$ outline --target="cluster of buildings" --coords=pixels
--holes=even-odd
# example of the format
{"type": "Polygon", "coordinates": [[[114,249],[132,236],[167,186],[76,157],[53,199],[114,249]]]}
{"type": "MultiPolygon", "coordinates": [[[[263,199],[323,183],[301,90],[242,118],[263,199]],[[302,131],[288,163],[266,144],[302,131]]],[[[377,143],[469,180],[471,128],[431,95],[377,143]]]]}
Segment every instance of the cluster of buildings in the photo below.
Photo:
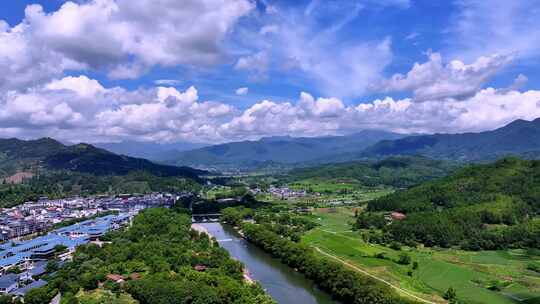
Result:
{"type": "Polygon", "coordinates": [[[109,231],[115,230],[129,224],[134,216],[141,210],[148,207],[171,206],[176,201],[176,196],[158,193],[149,195],[123,195],[111,197],[75,198],[56,200],[41,199],[37,202],[23,204],[16,207],[2,210],[0,217],[3,241],[0,245],[0,294],[9,294],[22,297],[28,290],[42,286],[47,283],[42,279],[46,272],[47,263],[52,260],[62,262],[70,259],[77,246],[91,242],[100,243],[99,238],[109,231]],[[67,226],[52,230],[53,225],[67,220],[82,219],[87,217],[96,217],[67,226]],[[112,214],[99,216],[100,213],[116,211],[112,214]],[[39,235],[29,239],[30,234],[39,235]],[[25,229],[16,228],[21,226],[25,229]]]}
{"type": "Polygon", "coordinates": [[[303,197],[307,196],[307,191],[303,190],[298,190],[298,191],[291,189],[288,187],[277,187],[271,186],[267,191],[275,197],[284,200],[295,198],[303,197]]]}
{"type": "Polygon", "coordinates": [[[10,208],[5,208],[0,211],[0,241],[3,241],[44,232],[49,230],[56,224],[69,220],[74,220],[91,217],[103,212],[110,211],[127,212],[139,210],[143,208],[159,205],[165,205],[174,203],[175,195],[156,193],[147,195],[129,195],[107,196],[100,196],[85,198],[78,197],[54,200],[50,200],[46,198],[41,198],[36,202],[29,202],[10,208]]]}

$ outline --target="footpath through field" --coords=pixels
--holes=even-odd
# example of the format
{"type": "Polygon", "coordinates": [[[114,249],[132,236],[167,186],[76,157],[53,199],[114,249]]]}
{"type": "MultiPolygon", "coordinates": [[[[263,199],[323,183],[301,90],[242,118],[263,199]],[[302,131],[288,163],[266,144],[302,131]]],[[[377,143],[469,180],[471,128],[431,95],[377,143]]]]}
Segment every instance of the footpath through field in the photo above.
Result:
{"type": "Polygon", "coordinates": [[[397,290],[402,293],[419,301],[423,303],[436,304],[436,303],[419,297],[406,290],[399,287],[387,281],[368,272],[348,262],[336,256],[326,252],[315,246],[313,246],[315,250],[324,255],[340,262],[348,267],[353,269],[372,278],[381,282],[397,290]]]}

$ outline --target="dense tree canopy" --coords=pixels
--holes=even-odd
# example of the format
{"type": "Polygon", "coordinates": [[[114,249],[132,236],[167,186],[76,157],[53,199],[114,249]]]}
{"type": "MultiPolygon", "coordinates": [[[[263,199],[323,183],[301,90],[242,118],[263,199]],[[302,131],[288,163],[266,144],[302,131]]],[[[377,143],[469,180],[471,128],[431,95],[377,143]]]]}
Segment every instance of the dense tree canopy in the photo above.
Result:
{"type": "Polygon", "coordinates": [[[401,156],[399,157],[392,157],[379,161],[355,161],[340,163],[327,164],[315,167],[303,168],[292,170],[286,180],[291,181],[310,179],[353,179],[358,181],[365,186],[374,186],[385,185],[397,187],[409,187],[431,179],[444,176],[453,171],[458,167],[457,163],[414,156],[401,156]]]}
{"type": "Polygon", "coordinates": [[[450,176],[425,183],[407,190],[394,193],[370,202],[368,206],[369,213],[357,217],[357,228],[384,228],[386,241],[395,240],[405,243],[419,242],[429,246],[439,246],[446,247],[458,245],[466,249],[489,249],[533,247],[540,247],[540,220],[536,218],[540,210],[540,161],[529,161],[512,158],[507,158],[488,165],[475,165],[465,168],[450,176]],[[394,221],[389,225],[381,225],[382,212],[399,211],[407,214],[407,219],[400,221],[394,221]]]}

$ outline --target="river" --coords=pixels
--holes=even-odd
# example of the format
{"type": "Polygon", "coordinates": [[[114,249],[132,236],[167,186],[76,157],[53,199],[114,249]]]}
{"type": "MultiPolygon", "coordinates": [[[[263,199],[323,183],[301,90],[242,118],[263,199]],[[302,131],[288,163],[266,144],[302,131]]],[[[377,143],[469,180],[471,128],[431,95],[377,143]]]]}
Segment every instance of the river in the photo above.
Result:
{"type": "Polygon", "coordinates": [[[216,238],[222,247],[226,249],[234,258],[242,262],[249,271],[251,278],[259,282],[266,291],[280,304],[337,304],[329,295],[317,289],[312,281],[308,280],[302,275],[294,271],[290,268],[252,244],[243,239],[239,234],[230,227],[219,223],[200,223],[208,232],[208,233],[216,238]]]}

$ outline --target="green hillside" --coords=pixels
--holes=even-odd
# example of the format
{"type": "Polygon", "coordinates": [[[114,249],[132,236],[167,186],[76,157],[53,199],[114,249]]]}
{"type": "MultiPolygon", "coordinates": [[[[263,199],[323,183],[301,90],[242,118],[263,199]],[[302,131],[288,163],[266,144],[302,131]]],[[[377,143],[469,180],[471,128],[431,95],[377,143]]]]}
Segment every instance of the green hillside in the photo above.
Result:
{"type": "Polygon", "coordinates": [[[195,179],[206,172],[186,167],[179,167],[156,164],[147,160],[119,155],[95,147],[91,145],[83,144],[68,146],[49,138],[34,140],[0,139],[0,172],[4,177],[20,171],[55,170],[64,170],[87,173],[98,175],[124,175],[133,171],[144,171],[157,176],[180,176],[195,179]]]}
{"type": "Polygon", "coordinates": [[[493,160],[509,154],[522,156],[528,158],[536,158],[540,153],[540,118],[533,121],[517,120],[501,128],[491,131],[475,133],[451,134],[440,134],[416,136],[407,137],[395,140],[384,140],[366,149],[362,154],[363,157],[385,157],[391,155],[422,155],[433,158],[458,160],[467,161],[474,161],[493,160]]]}
{"type": "Polygon", "coordinates": [[[460,246],[466,249],[491,249],[540,247],[540,221],[537,217],[540,211],[540,161],[531,161],[514,158],[505,158],[492,164],[484,165],[474,165],[460,170],[449,176],[422,184],[404,191],[400,191],[370,202],[368,206],[368,213],[359,216],[357,223],[358,228],[378,227],[383,229],[384,234],[381,241],[393,240],[409,244],[418,242],[430,246],[460,246]],[[407,214],[407,219],[400,221],[394,221],[389,225],[383,224],[381,211],[398,211],[407,214]]]}
{"type": "Polygon", "coordinates": [[[315,167],[303,168],[292,170],[289,174],[290,180],[319,179],[353,179],[367,186],[388,185],[396,187],[408,187],[435,178],[444,176],[455,170],[459,166],[456,163],[431,159],[423,157],[409,156],[392,157],[379,161],[355,161],[340,163],[320,165],[315,167]]]}

